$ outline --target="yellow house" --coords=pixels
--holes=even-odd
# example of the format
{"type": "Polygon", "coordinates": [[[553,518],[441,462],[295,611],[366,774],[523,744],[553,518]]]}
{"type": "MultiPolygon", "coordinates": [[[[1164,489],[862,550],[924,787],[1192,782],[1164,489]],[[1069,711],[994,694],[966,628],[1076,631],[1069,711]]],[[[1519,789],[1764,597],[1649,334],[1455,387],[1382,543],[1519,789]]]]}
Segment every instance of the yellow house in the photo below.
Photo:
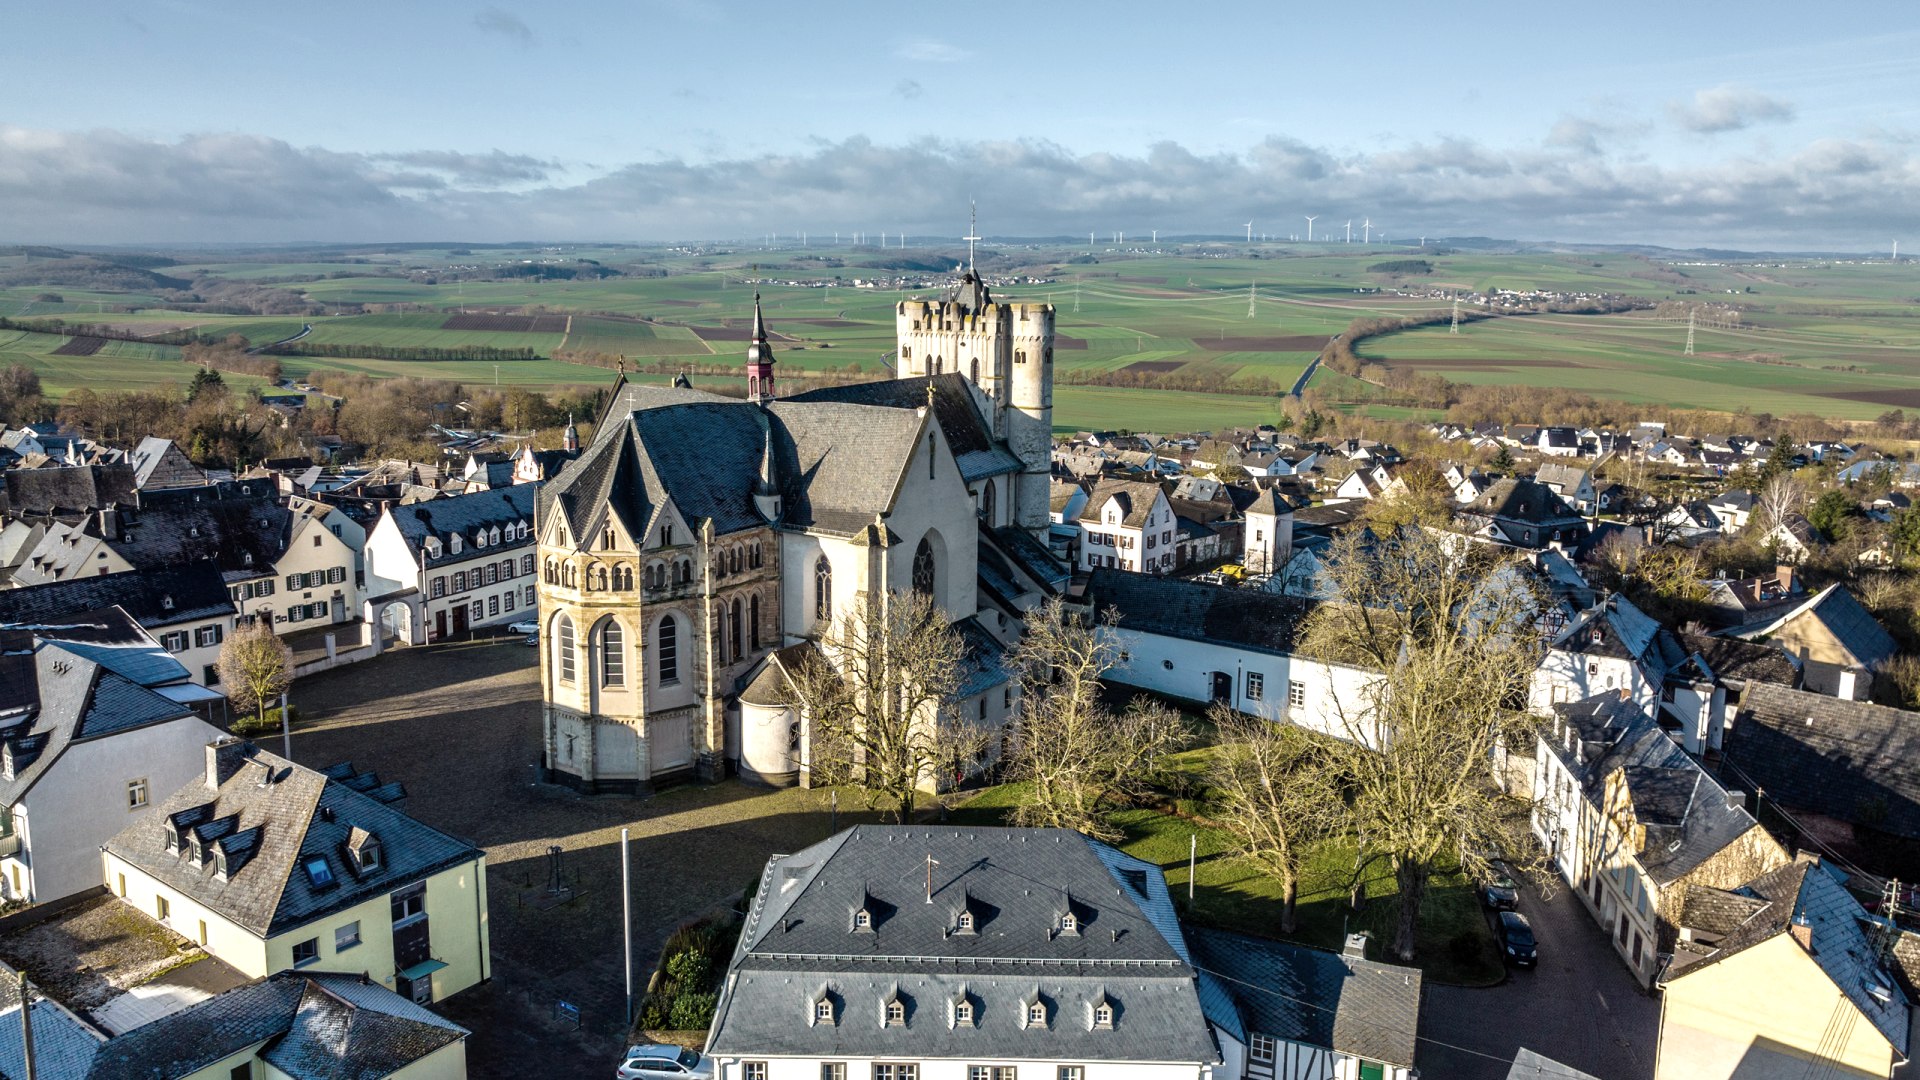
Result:
{"type": "Polygon", "coordinates": [[[1865,910],[1816,859],[1802,858],[1729,891],[1697,885],[1688,887],[1673,962],[1664,975],[1660,1033],[1656,1056],[1655,1080],[1762,1080],[1810,1076],[1887,1077],[1909,1057],[1910,1004],[1893,972],[1891,927],[1865,910]]]}
{"type": "Polygon", "coordinates": [[[233,738],[224,738],[206,747],[206,776],[173,794],[156,814],[122,830],[103,848],[107,889],[255,979],[285,970],[343,973],[364,978],[419,1004],[438,1001],[491,977],[484,854],[472,845],[422,825],[395,808],[405,790],[344,766],[318,773],[233,738]]]}

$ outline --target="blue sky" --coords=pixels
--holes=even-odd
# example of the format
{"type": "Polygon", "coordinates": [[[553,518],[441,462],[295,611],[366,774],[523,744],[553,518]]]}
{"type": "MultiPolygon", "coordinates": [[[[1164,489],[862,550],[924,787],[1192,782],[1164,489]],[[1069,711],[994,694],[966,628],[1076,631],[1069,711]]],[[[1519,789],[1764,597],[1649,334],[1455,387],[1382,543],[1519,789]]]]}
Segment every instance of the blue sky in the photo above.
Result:
{"type": "Polygon", "coordinates": [[[0,6],[0,30],[41,47],[14,50],[0,73],[0,239],[54,242],[447,239],[718,239],[807,230],[958,234],[971,193],[989,234],[1227,232],[1251,217],[1263,233],[1370,217],[1392,236],[1482,234],[1536,239],[1792,248],[1880,248],[1905,228],[1920,251],[1920,29],[1908,4],[1654,4],[1498,6],[1095,3],[920,5],[702,2],[274,4],[167,1],[0,6]]]}

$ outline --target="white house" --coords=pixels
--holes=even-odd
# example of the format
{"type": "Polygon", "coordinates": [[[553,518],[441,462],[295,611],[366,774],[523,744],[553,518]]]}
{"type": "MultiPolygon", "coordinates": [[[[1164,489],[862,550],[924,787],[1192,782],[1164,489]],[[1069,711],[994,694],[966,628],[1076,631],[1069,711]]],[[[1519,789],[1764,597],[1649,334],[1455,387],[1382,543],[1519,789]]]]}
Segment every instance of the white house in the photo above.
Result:
{"type": "Polygon", "coordinates": [[[0,660],[0,794],[0,894],[10,900],[40,902],[67,896],[100,884],[100,846],[127,825],[151,817],[165,794],[197,773],[206,741],[220,733],[187,706],[142,683],[187,684],[187,671],[165,655],[123,611],[85,612],[84,624],[41,631],[4,631],[5,653],[0,660]],[[55,633],[75,640],[48,640],[55,633]]]}
{"type": "Polygon", "coordinates": [[[1707,501],[1706,506],[1718,520],[1720,531],[1731,534],[1745,530],[1750,521],[1756,506],[1756,500],[1753,492],[1745,489],[1736,489],[1721,494],[1707,501]]]}
{"type": "Polygon", "coordinates": [[[1251,573],[1270,574],[1278,571],[1288,563],[1292,554],[1293,518],[1291,505],[1270,488],[1261,492],[1244,511],[1243,563],[1251,573]]]}
{"type": "Polygon", "coordinates": [[[178,565],[74,579],[0,591],[0,621],[14,624],[62,620],[78,612],[117,607],[126,611],[186,668],[192,680],[205,687],[219,683],[216,665],[220,648],[235,622],[235,608],[216,562],[198,561],[178,565]]]}
{"type": "Polygon", "coordinates": [[[1686,656],[1671,634],[1622,595],[1614,594],[1575,616],[1550,642],[1531,682],[1530,709],[1541,715],[1550,715],[1555,705],[1581,700],[1603,692],[1624,692],[1643,709],[1651,711],[1660,699],[1663,680],[1686,656]]]}
{"type": "Polygon", "coordinates": [[[533,525],[536,485],[527,484],[387,508],[368,536],[365,554],[368,604],[385,633],[412,644],[448,639],[478,628],[532,617],[536,602],[533,525]]]}
{"type": "Polygon", "coordinates": [[[1097,485],[1080,514],[1081,539],[1079,566],[1083,571],[1097,567],[1111,567],[1147,574],[1165,574],[1177,567],[1177,527],[1171,506],[1158,484],[1105,478],[1097,485]]]}
{"type": "Polygon", "coordinates": [[[1582,513],[1592,513],[1596,507],[1597,493],[1593,482],[1591,469],[1557,462],[1548,462],[1540,466],[1535,477],[1536,482],[1546,487],[1582,513]]]}

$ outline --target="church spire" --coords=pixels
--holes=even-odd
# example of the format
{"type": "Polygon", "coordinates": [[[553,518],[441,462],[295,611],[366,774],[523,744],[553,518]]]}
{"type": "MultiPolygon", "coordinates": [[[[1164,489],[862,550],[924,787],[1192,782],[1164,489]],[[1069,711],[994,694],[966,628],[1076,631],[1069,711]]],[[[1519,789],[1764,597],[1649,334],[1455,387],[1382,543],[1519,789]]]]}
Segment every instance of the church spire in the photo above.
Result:
{"type": "Polygon", "coordinates": [[[754,313],[751,339],[747,350],[746,371],[748,386],[748,400],[755,403],[763,403],[774,398],[773,352],[767,337],[759,294],[756,289],[754,300],[754,313]]]}
{"type": "Polygon", "coordinates": [[[573,416],[569,414],[567,425],[564,431],[563,440],[563,449],[568,452],[579,452],[579,434],[573,416]]]}

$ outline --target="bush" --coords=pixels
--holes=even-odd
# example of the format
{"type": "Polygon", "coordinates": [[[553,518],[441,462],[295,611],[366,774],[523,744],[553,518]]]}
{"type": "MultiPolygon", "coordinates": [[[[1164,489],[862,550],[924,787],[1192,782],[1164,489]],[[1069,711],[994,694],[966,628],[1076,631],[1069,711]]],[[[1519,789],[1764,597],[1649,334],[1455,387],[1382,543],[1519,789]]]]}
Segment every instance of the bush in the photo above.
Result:
{"type": "MultiPolygon", "coordinates": [[[[281,729],[280,709],[277,705],[266,709],[263,721],[255,712],[247,712],[237,715],[230,725],[231,732],[236,735],[249,738],[264,735],[277,734],[281,729]]],[[[300,715],[298,706],[289,704],[288,709],[289,726],[297,725],[300,715]]]]}
{"type": "Polygon", "coordinates": [[[680,995],[673,1001],[668,1017],[671,1027],[676,1030],[695,1030],[707,1028],[712,1020],[717,1002],[717,995],[709,993],[686,993],[680,995]]]}
{"type": "Polygon", "coordinates": [[[638,1011],[637,1024],[641,1029],[664,1030],[670,1027],[670,1003],[662,994],[654,993],[645,996],[638,1011]]]}

